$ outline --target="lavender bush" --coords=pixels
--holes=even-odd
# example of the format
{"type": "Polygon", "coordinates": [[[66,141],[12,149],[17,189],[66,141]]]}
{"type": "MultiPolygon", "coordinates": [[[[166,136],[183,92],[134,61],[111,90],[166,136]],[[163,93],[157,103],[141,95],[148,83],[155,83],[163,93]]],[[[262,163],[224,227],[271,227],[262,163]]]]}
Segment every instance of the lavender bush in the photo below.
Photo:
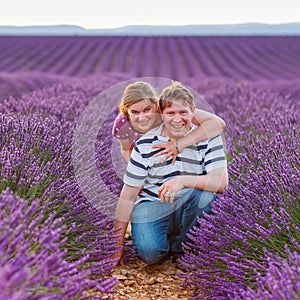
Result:
{"type": "Polygon", "coordinates": [[[277,93],[269,93],[240,86],[236,91],[231,87],[224,90],[230,97],[224,93],[222,99],[229,99],[224,106],[223,116],[227,122],[227,138],[230,180],[230,184],[224,195],[219,196],[214,208],[214,214],[199,221],[199,227],[193,229],[190,236],[191,242],[185,245],[186,253],[182,261],[191,272],[186,278],[185,284],[194,286],[196,290],[194,300],[205,296],[209,299],[232,299],[235,293],[248,287],[256,288],[256,282],[255,272],[265,273],[269,267],[267,257],[275,252],[279,257],[288,258],[284,247],[288,246],[291,251],[300,251],[300,231],[299,188],[300,184],[299,163],[299,129],[296,124],[300,113],[277,93]],[[267,106],[268,110],[262,107],[267,106]]]}
{"type": "Polygon", "coordinates": [[[255,289],[248,288],[245,292],[245,290],[240,291],[240,295],[236,295],[235,299],[241,299],[241,298],[249,300],[259,299],[274,300],[272,299],[281,300],[292,300],[300,298],[300,257],[299,252],[291,252],[286,246],[286,251],[287,259],[283,259],[282,257],[273,254],[266,257],[268,263],[268,267],[265,271],[265,274],[263,275],[259,273],[255,275],[256,285],[255,289]]]}
{"type": "Polygon", "coordinates": [[[97,290],[103,293],[110,292],[111,288],[115,285],[115,279],[99,280],[90,280],[90,272],[81,270],[81,264],[90,258],[82,256],[80,260],[73,262],[66,261],[66,251],[62,248],[67,239],[62,237],[62,233],[66,228],[62,219],[56,218],[53,213],[47,217],[44,213],[43,203],[36,199],[31,199],[31,204],[15,195],[7,189],[1,193],[0,198],[1,229],[0,250],[1,263],[0,264],[0,299],[77,299],[85,296],[85,292],[89,289],[97,290]]]}
{"type": "MultiPolygon", "coordinates": [[[[74,175],[72,164],[72,136],[76,117],[85,103],[91,100],[91,94],[96,93],[90,85],[88,90],[81,89],[81,97],[70,87],[64,88],[59,85],[23,97],[19,102],[4,102],[1,110],[7,113],[0,115],[0,146],[0,173],[1,179],[0,190],[10,189],[28,201],[33,202],[33,197],[39,197],[45,216],[51,215],[62,219],[61,223],[65,226],[60,234],[64,242],[58,245],[64,253],[63,260],[76,263],[77,269],[89,275],[90,282],[79,279],[77,284],[79,290],[93,290],[101,293],[111,291],[112,286],[116,284],[115,280],[104,278],[114,269],[115,263],[109,258],[116,250],[112,218],[104,214],[104,209],[94,207],[83,194],[74,175]],[[66,109],[56,110],[58,104],[65,104],[66,109]],[[57,103],[44,100],[54,98],[57,103]],[[26,104],[26,99],[30,99],[30,105],[26,104]],[[88,283],[95,282],[94,286],[88,283]],[[68,106],[73,102],[73,107],[68,106]]],[[[3,266],[9,269],[14,266],[8,263],[3,266]]],[[[11,236],[10,243],[18,243],[11,236]]],[[[39,226],[44,226],[39,220],[35,220],[39,226]]],[[[74,88],[80,89],[75,83],[74,88]]],[[[64,299],[70,299],[67,294],[64,299]]],[[[101,198],[105,195],[97,195],[101,198]]]]}

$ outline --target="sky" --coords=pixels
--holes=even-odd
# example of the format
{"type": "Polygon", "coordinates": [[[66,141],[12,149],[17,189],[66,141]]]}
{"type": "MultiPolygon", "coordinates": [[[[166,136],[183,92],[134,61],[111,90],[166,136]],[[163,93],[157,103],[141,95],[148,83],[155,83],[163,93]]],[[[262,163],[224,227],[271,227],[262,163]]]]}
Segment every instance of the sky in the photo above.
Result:
{"type": "Polygon", "coordinates": [[[274,24],[294,22],[300,22],[300,15],[297,3],[299,0],[192,0],[149,0],[147,1],[139,0],[34,0],[2,0],[0,7],[0,26],[11,25],[18,26],[41,25],[77,25],[87,29],[106,28],[115,28],[130,25],[185,25],[208,24],[233,24],[255,22],[270,24],[274,24]]]}

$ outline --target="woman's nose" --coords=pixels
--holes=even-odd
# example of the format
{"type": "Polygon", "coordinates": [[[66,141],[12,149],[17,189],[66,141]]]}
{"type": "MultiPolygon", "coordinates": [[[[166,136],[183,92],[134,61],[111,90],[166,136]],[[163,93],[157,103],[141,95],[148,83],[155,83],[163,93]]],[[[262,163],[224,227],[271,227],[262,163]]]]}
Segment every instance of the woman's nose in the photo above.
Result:
{"type": "Polygon", "coordinates": [[[143,121],[146,117],[144,113],[139,113],[138,119],[140,120],[138,121],[143,121]]]}

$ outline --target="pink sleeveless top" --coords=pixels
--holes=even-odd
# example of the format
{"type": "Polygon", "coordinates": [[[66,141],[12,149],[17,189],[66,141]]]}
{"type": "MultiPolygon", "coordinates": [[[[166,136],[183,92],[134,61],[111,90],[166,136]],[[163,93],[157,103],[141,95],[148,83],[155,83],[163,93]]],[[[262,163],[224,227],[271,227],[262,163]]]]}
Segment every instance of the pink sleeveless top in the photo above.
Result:
{"type": "Polygon", "coordinates": [[[143,134],[134,130],[126,116],[122,114],[119,114],[115,120],[113,125],[112,134],[115,138],[120,139],[128,139],[132,142],[132,148],[138,138],[140,138],[143,134]]]}

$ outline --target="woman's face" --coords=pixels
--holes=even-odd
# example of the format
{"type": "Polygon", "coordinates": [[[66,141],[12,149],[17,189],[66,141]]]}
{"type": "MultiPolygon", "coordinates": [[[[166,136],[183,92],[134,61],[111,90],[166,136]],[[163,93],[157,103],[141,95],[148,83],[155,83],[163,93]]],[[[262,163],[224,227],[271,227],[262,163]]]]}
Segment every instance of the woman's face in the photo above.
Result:
{"type": "Polygon", "coordinates": [[[159,125],[161,122],[160,116],[158,112],[155,104],[148,99],[143,99],[131,105],[128,109],[128,113],[130,122],[132,127],[136,130],[140,132],[145,133],[149,131],[151,129],[159,125]]]}

